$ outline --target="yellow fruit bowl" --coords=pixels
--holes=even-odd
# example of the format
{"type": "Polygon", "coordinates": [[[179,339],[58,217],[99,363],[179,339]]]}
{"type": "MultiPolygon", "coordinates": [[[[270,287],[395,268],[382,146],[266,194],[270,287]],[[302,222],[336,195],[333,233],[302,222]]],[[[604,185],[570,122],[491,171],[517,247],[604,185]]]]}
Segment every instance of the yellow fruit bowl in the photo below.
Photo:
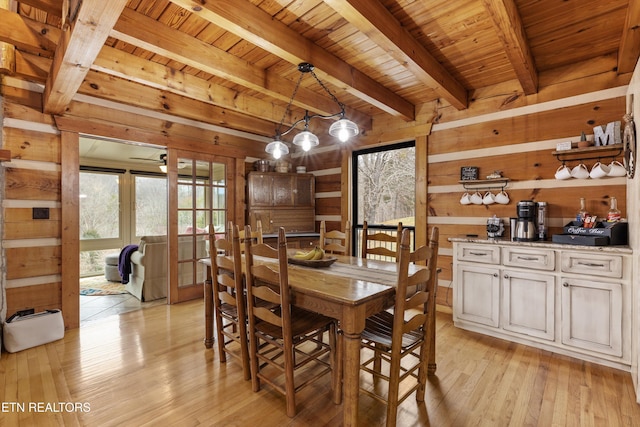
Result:
{"type": "Polygon", "coordinates": [[[292,257],[288,257],[289,264],[293,264],[300,265],[315,268],[327,267],[334,263],[338,259],[335,257],[326,257],[322,259],[316,260],[308,260],[292,257]]]}

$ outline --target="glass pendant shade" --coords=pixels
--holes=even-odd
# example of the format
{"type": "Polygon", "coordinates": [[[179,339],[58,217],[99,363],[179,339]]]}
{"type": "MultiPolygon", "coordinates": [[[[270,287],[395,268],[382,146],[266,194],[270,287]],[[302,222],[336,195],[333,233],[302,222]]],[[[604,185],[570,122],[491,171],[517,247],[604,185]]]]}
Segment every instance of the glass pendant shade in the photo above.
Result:
{"type": "Polygon", "coordinates": [[[294,144],[302,147],[304,151],[309,151],[313,147],[319,145],[319,141],[318,137],[306,129],[305,131],[301,132],[294,137],[293,142],[294,144]]]}
{"type": "Polygon", "coordinates": [[[343,118],[330,125],[329,134],[333,136],[338,138],[341,142],[345,142],[349,139],[359,134],[359,130],[357,125],[353,121],[343,118]]]}
{"type": "Polygon", "coordinates": [[[289,154],[289,150],[288,146],[278,139],[275,139],[267,145],[265,149],[267,153],[272,155],[274,159],[279,159],[283,155],[289,154]]]}

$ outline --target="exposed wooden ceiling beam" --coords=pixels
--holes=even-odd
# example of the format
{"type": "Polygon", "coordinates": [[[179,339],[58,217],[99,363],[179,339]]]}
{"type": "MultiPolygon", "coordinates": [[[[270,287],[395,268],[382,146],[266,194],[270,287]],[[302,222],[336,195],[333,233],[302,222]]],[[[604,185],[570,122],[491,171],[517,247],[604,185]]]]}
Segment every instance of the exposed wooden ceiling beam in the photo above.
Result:
{"type": "MultiPolygon", "coordinates": [[[[126,8],[111,33],[114,38],[223,78],[235,83],[266,94],[287,103],[294,89],[295,83],[249,63],[235,56],[177,30],[172,29],[149,17],[126,8]]],[[[336,105],[329,97],[320,95],[315,92],[301,87],[293,103],[300,108],[328,115],[336,112],[336,105]]],[[[370,128],[371,117],[350,109],[350,118],[365,128],[370,128]]]]}
{"type": "MultiPolygon", "coordinates": [[[[76,93],[123,104],[131,105],[160,113],[165,113],[223,127],[227,127],[263,136],[273,136],[275,128],[274,122],[262,117],[253,117],[242,111],[234,111],[216,106],[171,92],[135,82],[127,77],[121,78],[98,71],[90,71],[76,93]]],[[[46,72],[51,66],[52,60],[25,53],[18,53],[17,74],[26,77],[30,80],[41,81],[46,78],[46,72]]]]}
{"type": "Polygon", "coordinates": [[[16,68],[15,72],[17,76],[21,76],[27,80],[37,82],[44,84],[46,81],[51,65],[52,59],[25,52],[18,51],[16,54],[16,68]]]}
{"type": "Polygon", "coordinates": [[[468,104],[467,92],[463,85],[454,78],[397,20],[378,0],[323,0],[327,4],[344,18],[384,49],[399,62],[405,65],[412,74],[429,86],[434,88],[435,92],[458,109],[466,109],[468,104]]]}
{"type": "Polygon", "coordinates": [[[508,58],[513,67],[517,77],[523,89],[524,93],[528,95],[537,93],[538,85],[538,76],[535,64],[518,10],[513,0],[483,0],[486,9],[493,22],[499,37],[503,45],[508,58]]]}
{"type": "MultiPolygon", "coordinates": [[[[170,92],[227,109],[274,122],[279,123],[285,113],[285,108],[259,98],[251,96],[161,64],[157,63],[111,47],[105,46],[92,66],[93,70],[131,80],[141,84],[170,92]]],[[[291,123],[296,120],[287,117],[286,122],[291,123]]]]}
{"type": "Polygon", "coordinates": [[[47,57],[52,57],[56,49],[60,32],[57,28],[22,17],[18,14],[0,8],[0,35],[0,41],[6,42],[14,45],[20,50],[30,52],[47,57]]]}
{"type": "MultiPolygon", "coordinates": [[[[167,91],[229,110],[246,114],[259,119],[279,123],[283,117],[285,108],[269,101],[250,96],[180,71],[104,45],[90,69],[140,83],[147,86],[167,91]]],[[[5,11],[0,10],[0,20],[11,22],[12,26],[0,26],[0,39],[21,47],[16,56],[17,66],[16,71],[30,80],[45,82],[51,66],[51,57],[56,47],[51,40],[60,38],[61,30],[5,11]],[[40,46],[47,46],[44,50],[40,46]]],[[[353,110],[348,110],[363,130],[370,130],[372,125],[371,117],[353,110]]],[[[285,124],[290,124],[300,118],[290,112],[285,119],[285,124]]],[[[331,107],[335,108],[335,104],[331,103],[331,107]]]]}
{"type": "MultiPolygon", "coordinates": [[[[204,131],[197,137],[192,134],[186,136],[168,132],[161,127],[152,128],[146,126],[146,122],[135,125],[126,124],[109,120],[99,120],[92,118],[87,118],[86,114],[81,116],[70,114],[63,116],[55,116],[56,126],[60,129],[87,134],[132,141],[141,141],[162,146],[167,146],[194,151],[200,149],[202,146],[194,146],[194,141],[198,140],[210,144],[209,153],[219,154],[241,158],[248,156],[259,156],[264,155],[264,145],[256,141],[245,140],[223,134],[218,135],[216,132],[204,131]],[[221,140],[226,143],[216,143],[221,140]]],[[[75,114],[74,103],[71,108],[75,114]]],[[[152,120],[144,120],[149,123],[152,120]]]]}
{"type": "Polygon", "coordinates": [[[272,122],[262,119],[255,118],[244,114],[222,109],[218,107],[154,88],[104,74],[99,72],[91,71],[87,76],[80,89],[80,93],[149,110],[187,118],[224,127],[228,127],[264,136],[273,135],[275,128],[272,122]]]}
{"type": "Polygon", "coordinates": [[[43,106],[44,112],[52,114],[62,114],[82,83],[96,57],[100,51],[128,0],[112,0],[108,2],[101,0],[84,0],[69,27],[62,32],[61,37],[55,52],[53,64],[46,83],[43,95],[43,106]]]}
{"type": "Polygon", "coordinates": [[[63,2],[59,0],[20,0],[20,4],[30,6],[43,11],[54,16],[61,17],[62,15],[62,10],[63,2]]]}
{"type": "Polygon", "coordinates": [[[196,0],[170,0],[171,2],[240,37],[295,65],[305,61],[313,63],[317,71],[324,79],[390,114],[409,120],[415,120],[415,106],[408,101],[376,82],[368,76],[312,42],[282,23],[274,19],[268,14],[248,1],[234,0],[223,0],[212,2],[204,2],[196,0]]]}
{"type": "Polygon", "coordinates": [[[628,1],[627,13],[620,45],[618,52],[618,73],[628,73],[633,71],[640,55],[640,2],[633,0],[628,1]]]}

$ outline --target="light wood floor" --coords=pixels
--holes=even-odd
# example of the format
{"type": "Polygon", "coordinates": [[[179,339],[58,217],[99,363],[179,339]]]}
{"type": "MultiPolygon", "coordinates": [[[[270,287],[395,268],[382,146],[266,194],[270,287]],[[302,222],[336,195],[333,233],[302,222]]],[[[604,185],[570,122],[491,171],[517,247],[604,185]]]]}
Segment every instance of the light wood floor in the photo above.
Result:
{"type": "MultiPolygon", "coordinates": [[[[198,301],[170,306],[158,306],[93,322],[82,328],[67,332],[63,340],[14,354],[3,353],[0,359],[0,426],[75,426],[198,426],[336,426],[341,424],[342,406],[331,403],[329,380],[303,392],[298,399],[298,415],[293,419],[287,418],[283,399],[265,386],[258,394],[251,391],[250,382],[243,381],[240,366],[233,359],[225,365],[219,363],[217,352],[203,347],[203,303],[198,301]]],[[[402,404],[398,418],[398,426],[640,426],[640,406],[636,402],[630,373],[460,330],[453,326],[450,314],[439,312],[437,318],[437,373],[430,380],[424,405],[420,405],[411,397],[402,404]]],[[[363,396],[360,400],[360,418],[365,426],[384,426],[384,407],[363,396]]]]}

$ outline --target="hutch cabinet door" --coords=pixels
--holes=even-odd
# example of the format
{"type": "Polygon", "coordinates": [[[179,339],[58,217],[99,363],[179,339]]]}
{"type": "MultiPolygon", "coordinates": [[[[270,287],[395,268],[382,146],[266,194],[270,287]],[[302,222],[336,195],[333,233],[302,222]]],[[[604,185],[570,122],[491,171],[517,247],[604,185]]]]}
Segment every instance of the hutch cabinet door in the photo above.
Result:
{"type": "Polygon", "coordinates": [[[297,175],[295,182],[294,195],[295,205],[298,207],[311,207],[315,206],[315,190],[314,185],[315,181],[313,175],[297,175]]]}
{"type": "Polygon", "coordinates": [[[254,207],[260,206],[263,207],[270,207],[273,202],[272,194],[273,180],[272,176],[267,174],[262,174],[250,173],[248,181],[248,202],[249,206],[254,207]]]}
{"type": "Polygon", "coordinates": [[[288,174],[276,174],[273,175],[273,189],[272,187],[273,206],[280,207],[290,207],[294,206],[294,190],[295,176],[288,174]]]}

